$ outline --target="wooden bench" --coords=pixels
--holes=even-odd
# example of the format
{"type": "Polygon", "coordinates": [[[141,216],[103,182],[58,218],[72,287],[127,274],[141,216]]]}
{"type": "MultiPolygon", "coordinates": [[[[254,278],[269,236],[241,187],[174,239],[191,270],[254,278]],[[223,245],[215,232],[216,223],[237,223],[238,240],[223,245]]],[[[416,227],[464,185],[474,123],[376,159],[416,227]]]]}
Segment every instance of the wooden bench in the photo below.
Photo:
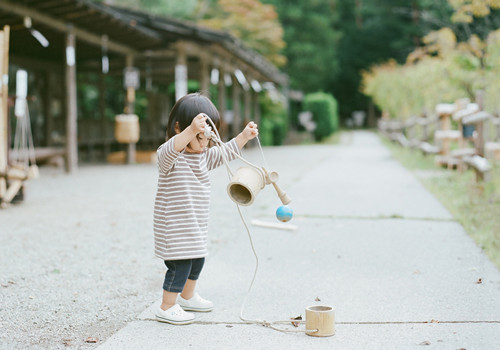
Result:
{"type": "MultiPolygon", "coordinates": [[[[35,160],[38,165],[44,164],[48,164],[55,165],[62,167],[65,163],[66,153],[66,149],[59,147],[35,147],[35,160]]],[[[11,159],[17,159],[18,156],[16,150],[11,150],[10,155],[11,159]]]]}

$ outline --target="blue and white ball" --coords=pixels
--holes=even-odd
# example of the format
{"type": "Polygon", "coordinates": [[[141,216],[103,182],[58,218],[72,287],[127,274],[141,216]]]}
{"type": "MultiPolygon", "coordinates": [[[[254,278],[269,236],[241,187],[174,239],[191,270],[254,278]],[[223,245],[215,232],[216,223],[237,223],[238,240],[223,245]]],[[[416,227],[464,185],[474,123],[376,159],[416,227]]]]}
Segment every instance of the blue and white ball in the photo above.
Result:
{"type": "Polygon", "coordinates": [[[291,220],[293,216],[293,211],[289,206],[283,205],[279,207],[278,207],[276,211],[276,216],[279,221],[283,222],[287,222],[291,220]]]}

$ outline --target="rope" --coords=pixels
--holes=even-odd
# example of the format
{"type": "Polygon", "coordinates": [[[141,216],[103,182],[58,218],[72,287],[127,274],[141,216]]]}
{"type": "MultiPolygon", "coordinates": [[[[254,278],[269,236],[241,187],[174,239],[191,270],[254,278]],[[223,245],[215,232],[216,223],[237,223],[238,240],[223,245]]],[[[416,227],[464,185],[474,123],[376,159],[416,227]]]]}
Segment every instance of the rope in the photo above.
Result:
{"type": "MultiPolygon", "coordinates": [[[[245,228],[255,260],[255,267],[251,281],[240,310],[240,319],[248,324],[258,324],[268,328],[282,332],[307,332],[317,332],[318,329],[293,330],[276,327],[275,324],[302,323],[306,321],[300,320],[284,320],[270,321],[254,319],[250,319],[243,316],[246,303],[254,284],[257,274],[259,266],[259,259],[255,248],[250,230],[244,218],[239,205],[235,203],[241,220],[245,228]]],[[[206,127],[205,136],[211,138],[215,144],[220,149],[223,161],[228,171],[231,180],[232,173],[229,166],[229,162],[222,149],[225,148],[241,160],[259,171],[262,175],[265,183],[265,171],[259,167],[247,161],[221,141],[219,134],[215,125],[209,116],[205,114],[213,129],[213,131],[206,127]]],[[[264,163],[267,167],[263,151],[258,135],[256,138],[264,163]]]]}
{"type": "Polygon", "coordinates": [[[27,102],[28,101],[24,100],[19,102],[25,104],[24,109],[25,112],[23,116],[18,116],[16,122],[16,130],[14,138],[14,150],[16,151],[17,161],[21,166],[21,164],[27,169],[31,163],[31,165],[36,164],[35,153],[33,138],[31,128],[30,116],[27,102]]]}
{"type": "MultiPolygon", "coordinates": [[[[227,158],[225,156],[224,152],[222,152],[222,148],[224,148],[234,155],[239,159],[248,165],[256,169],[260,173],[263,178],[265,183],[266,174],[263,169],[248,161],[234,151],[222,141],[215,125],[211,119],[208,115],[204,114],[212,126],[215,133],[210,130],[205,130],[205,136],[209,135],[217,146],[221,149],[221,155],[222,153],[223,160],[229,173],[233,175],[229,167],[227,158]]],[[[261,149],[262,154],[263,156],[262,147],[261,149]]],[[[259,146],[260,148],[260,141],[259,146]]]]}

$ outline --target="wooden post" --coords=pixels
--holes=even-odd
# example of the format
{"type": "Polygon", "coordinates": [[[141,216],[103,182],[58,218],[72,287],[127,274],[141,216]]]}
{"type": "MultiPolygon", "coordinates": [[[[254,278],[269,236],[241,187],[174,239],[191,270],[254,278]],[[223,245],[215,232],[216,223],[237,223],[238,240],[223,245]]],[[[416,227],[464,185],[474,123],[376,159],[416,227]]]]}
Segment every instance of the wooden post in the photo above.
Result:
{"type": "Polygon", "coordinates": [[[101,120],[101,138],[103,142],[103,153],[106,157],[110,151],[109,130],[109,123],[106,117],[106,85],[105,74],[101,70],[99,74],[99,83],[98,87],[99,91],[99,112],[101,120]]]}
{"type": "MultiPolygon", "coordinates": [[[[479,156],[484,157],[485,155],[485,151],[484,147],[487,140],[489,130],[488,129],[488,123],[486,120],[476,124],[476,128],[477,136],[475,141],[476,143],[476,152],[479,156]]],[[[476,93],[476,102],[478,105],[480,111],[484,111],[484,91],[480,90],[476,93]]]]}
{"type": "MultiPolygon", "coordinates": [[[[135,87],[133,86],[127,86],[126,89],[126,98],[125,113],[128,114],[134,114],[135,104],[135,87]]],[[[132,69],[133,67],[134,57],[130,54],[126,56],[126,66],[127,68],[132,69]]]]}
{"type": "Polygon", "coordinates": [[[9,125],[8,120],[8,70],[9,48],[9,39],[10,27],[6,25],[0,33],[0,71],[2,80],[0,86],[1,95],[0,100],[0,200],[5,196],[7,188],[6,178],[2,175],[7,173],[9,144],[8,139],[8,129],[9,125]]]}
{"type": "Polygon", "coordinates": [[[177,46],[178,50],[178,54],[175,69],[175,91],[176,101],[188,93],[188,87],[187,85],[188,81],[187,62],[187,58],[184,45],[182,43],[177,46]]]}
{"type": "Polygon", "coordinates": [[[259,96],[259,92],[255,91],[252,92],[253,108],[253,121],[258,124],[260,123],[260,117],[261,117],[260,113],[259,96]]]}
{"type": "Polygon", "coordinates": [[[200,57],[200,90],[204,92],[207,96],[210,96],[210,69],[207,56],[203,53],[200,57]]]}
{"type": "Polygon", "coordinates": [[[227,101],[226,100],[226,87],[224,77],[225,72],[223,68],[219,66],[218,92],[218,109],[220,114],[221,120],[221,137],[224,138],[227,136],[227,126],[225,122],[226,108],[227,101]]]}
{"type": "MultiPolygon", "coordinates": [[[[441,118],[440,125],[440,130],[447,131],[451,130],[451,115],[449,114],[444,114],[439,117],[441,118]]],[[[442,144],[442,154],[447,155],[449,155],[448,154],[450,150],[450,139],[448,138],[444,138],[441,140],[442,144]]]]}
{"type": "Polygon", "coordinates": [[[51,101],[52,91],[51,72],[48,70],[46,70],[42,73],[44,77],[44,84],[42,96],[43,102],[43,110],[45,115],[44,124],[44,130],[45,146],[50,146],[51,132],[53,125],[53,119],[51,113],[51,105],[50,107],[51,101]]]}
{"type": "Polygon", "coordinates": [[[250,89],[244,89],[244,120],[243,125],[245,125],[250,121],[251,117],[251,93],[250,89]]]}
{"type": "MultiPolygon", "coordinates": [[[[126,95],[126,100],[125,113],[130,114],[134,114],[135,108],[135,86],[127,86],[126,95]]],[[[136,153],[136,145],[133,141],[127,144],[127,164],[131,164],[135,163],[136,153]]],[[[134,57],[130,53],[126,57],[126,67],[131,69],[133,66],[134,57]]]]}
{"type": "Polygon", "coordinates": [[[66,171],[71,173],[77,170],[78,164],[77,124],[77,99],[76,76],[76,64],[75,41],[75,37],[72,26],[68,26],[68,30],[66,36],[66,49],[65,53],[66,63],[65,77],[66,87],[66,156],[66,171]]]}
{"type": "Polygon", "coordinates": [[[236,136],[239,132],[241,127],[240,114],[240,86],[237,80],[233,74],[231,74],[232,80],[233,81],[232,86],[232,100],[233,120],[231,130],[230,137],[236,136]]]}

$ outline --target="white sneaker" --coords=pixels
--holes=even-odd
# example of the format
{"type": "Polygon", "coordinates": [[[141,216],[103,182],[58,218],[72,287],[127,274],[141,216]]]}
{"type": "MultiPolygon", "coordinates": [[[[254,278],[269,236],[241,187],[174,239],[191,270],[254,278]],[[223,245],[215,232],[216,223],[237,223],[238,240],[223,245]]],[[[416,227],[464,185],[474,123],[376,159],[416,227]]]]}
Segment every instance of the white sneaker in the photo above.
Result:
{"type": "Polygon", "coordinates": [[[201,297],[196,293],[191,298],[187,300],[183,298],[180,294],[177,299],[177,302],[184,310],[189,311],[205,312],[209,312],[213,310],[213,302],[206,300],[201,297]]]}
{"type": "Polygon", "coordinates": [[[179,325],[189,324],[194,322],[195,318],[194,314],[186,312],[177,304],[166,310],[162,310],[159,306],[156,312],[156,317],[157,321],[169,323],[179,325]]]}

